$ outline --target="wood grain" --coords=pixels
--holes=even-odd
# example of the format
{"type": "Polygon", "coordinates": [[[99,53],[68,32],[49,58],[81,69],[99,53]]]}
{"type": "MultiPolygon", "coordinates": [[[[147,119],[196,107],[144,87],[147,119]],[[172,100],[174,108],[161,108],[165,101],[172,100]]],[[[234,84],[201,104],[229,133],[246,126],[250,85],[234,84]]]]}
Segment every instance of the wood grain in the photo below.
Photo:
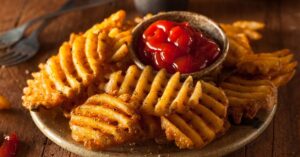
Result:
{"type": "MultiPolygon", "coordinates": [[[[21,107],[21,101],[22,89],[26,84],[26,79],[30,77],[25,71],[27,70],[31,72],[37,70],[38,63],[45,61],[48,57],[56,53],[58,47],[63,41],[67,40],[71,32],[80,32],[106,17],[117,9],[122,8],[130,12],[135,11],[131,0],[119,1],[110,4],[79,12],[70,13],[53,20],[40,36],[41,48],[38,54],[34,58],[29,61],[13,67],[0,68],[0,94],[6,96],[12,104],[13,108],[8,111],[0,111],[0,134],[9,133],[15,131],[20,136],[21,144],[18,152],[18,156],[29,156],[54,157],[70,156],[75,157],[76,155],[66,151],[50,141],[35,127],[27,111],[21,107]]],[[[261,41],[253,43],[256,51],[269,51],[284,48],[289,48],[295,52],[297,60],[300,61],[300,46],[299,42],[300,32],[300,1],[292,0],[287,1],[283,0],[275,0],[271,1],[265,0],[251,0],[246,1],[232,0],[190,0],[189,10],[207,15],[219,22],[231,22],[239,19],[254,20],[262,21],[266,23],[266,29],[263,33],[264,37],[261,41]]],[[[264,133],[249,145],[229,155],[231,157],[261,156],[266,157],[295,157],[300,156],[300,104],[298,99],[300,95],[299,89],[300,85],[299,65],[298,72],[293,80],[285,87],[280,89],[279,108],[272,123],[264,133]]],[[[58,0],[2,0],[0,7],[0,32],[14,27],[28,20],[54,10],[64,3],[64,1],[58,0]]]]}
{"type": "MultiPolygon", "coordinates": [[[[299,64],[297,68],[298,71],[295,76],[293,80],[285,87],[281,90],[280,95],[280,104],[279,111],[275,117],[274,122],[274,137],[273,150],[274,156],[287,156],[296,157],[300,156],[300,151],[299,147],[300,139],[300,104],[299,100],[300,94],[299,90],[300,84],[300,77],[299,73],[300,67],[299,64]]],[[[295,54],[298,61],[300,60],[300,47],[299,43],[300,31],[300,11],[299,13],[300,1],[281,1],[280,6],[281,6],[280,15],[280,27],[281,31],[279,35],[281,39],[281,46],[289,48],[296,53],[295,54]]]]}

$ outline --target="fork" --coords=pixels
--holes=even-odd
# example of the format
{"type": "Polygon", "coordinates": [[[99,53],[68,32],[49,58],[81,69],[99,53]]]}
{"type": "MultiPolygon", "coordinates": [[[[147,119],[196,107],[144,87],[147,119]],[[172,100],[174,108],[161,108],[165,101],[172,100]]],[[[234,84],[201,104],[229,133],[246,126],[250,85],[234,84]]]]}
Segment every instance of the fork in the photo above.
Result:
{"type": "MultiPolygon", "coordinates": [[[[27,22],[17,27],[6,32],[1,34],[0,37],[0,49],[8,48],[10,46],[14,44],[20,40],[23,36],[23,35],[27,28],[34,24],[35,23],[41,20],[50,19],[44,16],[46,15],[30,20],[27,22]]],[[[74,0],[69,0],[57,11],[60,11],[68,8],[72,5],[73,1],[74,0]]]]}
{"type": "MultiPolygon", "coordinates": [[[[6,65],[8,66],[17,64],[25,61],[31,58],[38,52],[40,45],[38,40],[38,36],[41,31],[47,26],[47,22],[45,22],[40,25],[40,27],[29,36],[25,38],[16,44],[12,47],[7,49],[4,51],[0,52],[0,65],[6,65]]],[[[67,10],[63,10],[55,12],[50,15],[51,14],[46,15],[49,17],[54,17],[53,14],[56,16],[61,14],[64,13],[76,10],[80,10],[88,8],[97,6],[112,1],[110,0],[89,0],[87,4],[77,7],[71,8],[67,10]]]]}
{"type": "Polygon", "coordinates": [[[38,40],[38,36],[43,29],[47,26],[49,21],[47,20],[39,26],[39,28],[30,34],[30,35],[19,42],[11,48],[5,49],[7,50],[3,53],[0,53],[0,65],[8,65],[6,66],[17,64],[27,60],[32,57],[38,52],[40,45],[39,41],[38,40]]]}
{"type": "Polygon", "coordinates": [[[18,27],[1,34],[0,35],[0,49],[3,49],[8,47],[14,44],[21,39],[25,31],[28,27],[41,20],[49,19],[62,14],[65,13],[76,10],[80,10],[96,6],[110,1],[112,0],[85,0],[87,1],[82,0],[82,2],[86,3],[86,4],[80,7],[68,9],[66,8],[70,7],[71,3],[73,3],[74,0],[68,0],[63,7],[56,11],[52,13],[41,16],[37,18],[31,20],[25,23],[18,27]]]}

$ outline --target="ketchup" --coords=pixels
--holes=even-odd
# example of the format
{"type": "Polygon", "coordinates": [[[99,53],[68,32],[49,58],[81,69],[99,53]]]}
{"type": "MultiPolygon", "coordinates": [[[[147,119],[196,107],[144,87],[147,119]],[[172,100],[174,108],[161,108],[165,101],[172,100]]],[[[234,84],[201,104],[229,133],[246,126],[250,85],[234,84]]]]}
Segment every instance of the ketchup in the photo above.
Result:
{"type": "Polygon", "coordinates": [[[6,135],[3,143],[0,148],[0,157],[15,157],[16,155],[17,148],[19,141],[17,135],[14,133],[11,134],[7,136],[6,135]]]}
{"type": "Polygon", "coordinates": [[[178,23],[176,22],[164,20],[158,20],[150,25],[144,32],[142,36],[139,41],[139,48],[138,53],[139,57],[144,63],[152,65],[156,69],[165,68],[169,73],[173,73],[177,71],[183,73],[189,73],[198,71],[208,66],[214,62],[219,55],[221,50],[217,43],[200,31],[195,29],[187,22],[178,23]]]}

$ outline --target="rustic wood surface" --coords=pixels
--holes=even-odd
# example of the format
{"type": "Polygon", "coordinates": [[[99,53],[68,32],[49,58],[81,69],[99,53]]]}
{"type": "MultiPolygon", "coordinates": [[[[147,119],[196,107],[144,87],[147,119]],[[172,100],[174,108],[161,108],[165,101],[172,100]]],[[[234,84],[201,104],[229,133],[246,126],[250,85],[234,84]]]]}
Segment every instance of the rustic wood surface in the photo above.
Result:
{"type": "MultiPolygon", "coordinates": [[[[12,67],[0,68],[0,94],[6,96],[12,104],[12,109],[7,111],[0,111],[0,135],[15,131],[20,137],[21,142],[18,152],[18,156],[28,156],[32,157],[41,156],[45,157],[52,156],[58,157],[67,156],[76,156],[53,143],[44,136],[33,123],[28,112],[21,105],[22,88],[26,85],[26,79],[30,78],[27,72],[31,72],[37,70],[38,63],[45,61],[49,56],[57,52],[58,47],[62,41],[67,40],[70,33],[82,31],[88,28],[94,23],[101,20],[117,9],[122,8],[132,12],[135,10],[131,1],[118,0],[117,2],[87,10],[68,14],[55,19],[40,36],[41,48],[37,56],[25,63],[12,67]]],[[[189,10],[201,13],[221,22],[230,22],[241,19],[254,20],[262,21],[266,23],[266,27],[263,40],[253,44],[256,50],[261,51],[267,51],[284,48],[289,48],[295,52],[297,60],[300,61],[300,0],[282,0],[246,0],[242,1],[238,0],[190,0],[189,10]]],[[[298,66],[298,72],[292,81],[286,86],[280,89],[279,106],[278,110],[273,121],[266,131],[252,143],[233,153],[227,156],[238,157],[254,156],[261,157],[296,157],[300,156],[300,104],[298,98],[300,98],[300,67],[298,66]]],[[[54,10],[60,6],[65,1],[59,0],[1,0],[0,9],[0,32],[4,31],[17,26],[30,19],[54,10]]]]}

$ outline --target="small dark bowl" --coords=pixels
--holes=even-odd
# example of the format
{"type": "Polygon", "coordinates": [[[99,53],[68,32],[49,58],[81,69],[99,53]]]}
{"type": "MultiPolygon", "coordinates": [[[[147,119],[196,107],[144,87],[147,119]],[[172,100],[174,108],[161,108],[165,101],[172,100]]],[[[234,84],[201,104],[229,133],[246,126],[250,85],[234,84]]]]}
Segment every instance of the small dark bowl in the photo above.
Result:
{"type": "Polygon", "coordinates": [[[134,0],[134,2],[136,9],[140,12],[144,14],[151,13],[155,14],[156,13],[163,11],[173,11],[186,10],[188,6],[189,0],[134,0]]]}
{"type": "Polygon", "coordinates": [[[227,38],[225,34],[221,28],[215,22],[208,18],[202,15],[195,13],[183,11],[173,11],[171,12],[163,12],[156,15],[144,21],[139,24],[134,28],[132,33],[133,37],[132,42],[130,45],[130,53],[133,60],[138,67],[142,69],[146,66],[139,58],[137,54],[138,46],[138,41],[142,35],[144,31],[149,25],[158,20],[167,20],[179,22],[188,21],[191,25],[191,26],[203,32],[213,39],[221,48],[221,53],[214,63],[201,70],[196,72],[190,73],[180,74],[184,78],[190,75],[195,78],[199,78],[205,76],[209,74],[219,66],[224,61],[228,51],[228,47],[229,47],[227,38]]]}

